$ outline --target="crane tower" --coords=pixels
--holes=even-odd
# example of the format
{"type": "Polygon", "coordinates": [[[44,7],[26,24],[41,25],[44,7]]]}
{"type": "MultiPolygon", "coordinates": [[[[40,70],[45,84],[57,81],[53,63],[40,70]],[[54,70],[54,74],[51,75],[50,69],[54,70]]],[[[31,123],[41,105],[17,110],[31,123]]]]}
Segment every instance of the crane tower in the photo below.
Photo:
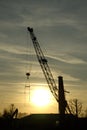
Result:
{"type": "Polygon", "coordinates": [[[64,89],[63,82],[63,78],[60,76],[58,77],[59,81],[59,89],[58,86],[56,84],[52,74],[50,68],[48,64],[48,62],[43,53],[40,46],[38,41],[34,33],[33,28],[27,27],[28,32],[29,31],[31,39],[32,39],[33,44],[36,54],[37,58],[42,70],[45,77],[48,85],[50,89],[51,92],[56,100],[59,104],[59,114],[64,115],[67,107],[70,113],[70,110],[67,103],[65,99],[64,89]]]}

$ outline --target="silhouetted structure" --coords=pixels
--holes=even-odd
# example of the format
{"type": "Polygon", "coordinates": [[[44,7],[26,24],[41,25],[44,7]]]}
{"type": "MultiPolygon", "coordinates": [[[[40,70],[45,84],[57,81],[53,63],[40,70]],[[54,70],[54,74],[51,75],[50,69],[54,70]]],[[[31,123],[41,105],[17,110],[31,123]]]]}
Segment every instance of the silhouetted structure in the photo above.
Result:
{"type": "Polygon", "coordinates": [[[73,129],[77,130],[75,129],[82,130],[86,130],[87,126],[87,118],[78,118],[72,115],[68,114],[65,115],[65,120],[62,125],[61,123],[60,125],[59,120],[59,114],[31,114],[31,115],[23,117],[20,119],[10,119],[0,118],[0,130],[5,130],[3,129],[8,130],[51,130],[49,129],[54,130],[75,130],[73,129]]]}
{"type": "Polygon", "coordinates": [[[16,110],[12,113],[11,118],[15,118],[13,117],[17,118],[18,113],[18,109],[16,107],[16,110]]]}
{"type": "Polygon", "coordinates": [[[46,80],[51,92],[55,99],[56,99],[57,103],[59,103],[59,114],[63,116],[65,114],[66,106],[68,110],[69,108],[68,112],[70,112],[70,111],[67,101],[65,99],[64,89],[63,82],[63,77],[59,76],[59,87],[58,89],[58,85],[56,85],[55,81],[51,72],[50,68],[48,64],[48,62],[45,56],[44,55],[39,43],[34,33],[33,28],[28,27],[27,30],[29,31],[31,39],[33,43],[34,48],[36,53],[37,58],[42,70],[46,80]]]}
{"type": "Polygon", "coordinates": [[[61,123],[63,123],[65,116],[65,112],[67,104],[66,100],[65,99],[64,87],[63,82],[63,77],[59,76],[58,78],[59,90],[58,89],[59,95],[58,93],[59,97],[59,105],[58,103],[59,108],[59,112],[60,118],[59,119],[61,123]]]}

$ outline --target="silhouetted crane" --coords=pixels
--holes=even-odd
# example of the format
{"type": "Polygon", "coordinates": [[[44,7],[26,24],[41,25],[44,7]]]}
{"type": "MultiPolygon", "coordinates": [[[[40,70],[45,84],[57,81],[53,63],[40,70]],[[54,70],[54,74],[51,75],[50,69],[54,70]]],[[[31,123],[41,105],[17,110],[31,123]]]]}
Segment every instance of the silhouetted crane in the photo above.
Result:
{"type": "Polygon", "coordinates": [[[65,96],[64,92],[65,94],[63,82],[63,77],[61,76],[57,77],[59,78],[59,90],[58,87],[56,84],[52,74],[50,68],[48,64],[48,62],[43,53],[36,37],[34,33],[33,28],[27,27],[29,28],[27,28],[30,33],[30,36],[32,40],[33,44],[37,57],[37,58],[39,62],[44,75],[46,79],[46,80],[51,92],[55,98],[56,100],[59,104],[59,113],[60,115],[64,115],[66,110],[68,110],[70,114],[71,112],[68,105],[67,101],[65,100],[65,96]]]}

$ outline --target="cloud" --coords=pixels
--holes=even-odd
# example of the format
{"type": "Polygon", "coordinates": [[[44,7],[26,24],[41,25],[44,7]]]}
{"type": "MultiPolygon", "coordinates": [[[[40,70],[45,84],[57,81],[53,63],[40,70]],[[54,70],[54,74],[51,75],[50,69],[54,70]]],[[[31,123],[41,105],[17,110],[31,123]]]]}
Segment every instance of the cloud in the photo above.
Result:
{"type": "Polygon", "coordinates": [[[72,64],[87,64],[85,60],[84,62],[84,60],[73,56],[69,54],[63,53],[65,54],[59,54],[55,57],[56,56],[47,56],[53,59],[58,60],[58,61],[72,64]]]}

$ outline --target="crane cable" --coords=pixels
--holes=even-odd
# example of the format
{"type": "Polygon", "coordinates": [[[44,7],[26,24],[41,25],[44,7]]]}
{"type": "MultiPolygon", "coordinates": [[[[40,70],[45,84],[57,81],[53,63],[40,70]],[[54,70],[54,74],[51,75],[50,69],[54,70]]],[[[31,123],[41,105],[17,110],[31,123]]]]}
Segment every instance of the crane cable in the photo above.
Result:
{"type": "MultiPolygon", "coordinates": [[[[28,32],[27,30],[27,37],[26,50],[26,57],[25,70],[26,71],[25,74],[26,76],[24,89],[26,90],[24,90],[25,96],[26,96],[27,96],[27,92],[28,90],[29,98],[29,102],[30,100],[30,76],[32,64],[31,63],[31,45],[29,45],[28,32]]],[[[28,97],[26,97],[24,97],[26,98],[28,97]]]]}

